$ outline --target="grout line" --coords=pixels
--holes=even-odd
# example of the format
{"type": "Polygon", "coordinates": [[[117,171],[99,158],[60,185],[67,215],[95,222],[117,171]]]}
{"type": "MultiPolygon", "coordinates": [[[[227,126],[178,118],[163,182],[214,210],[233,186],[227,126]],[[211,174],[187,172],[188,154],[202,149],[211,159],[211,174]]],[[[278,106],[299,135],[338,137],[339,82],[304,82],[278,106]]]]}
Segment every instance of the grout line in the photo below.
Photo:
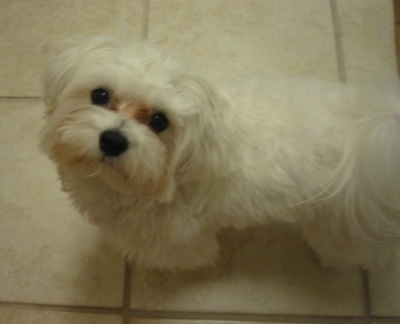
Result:
{"type": "Polygon", "coordinates": [[[145,0],[144,3],[143,13],[142,32],[142,40],[146,40],[148,39],[149,27],[150,7],[150,0],[145,0]]]}
{"type": "Polygon", "coordinates": [[[365,324],[365,318],[361,317],[341,316],[329,316],[285,315],[242,313],[191,312],[171,311],[134,310],[130,310],[130,315],[132,318],[141,319],[164,319],[187,320],[201,320],[205,321],[210,320],[215,321],[238,322],[262,322],[266,323],[271,322],[280,323],[305,323],[309,324],[316,323],[320,324],[324,323],[341,324],[349,323],[356,324],[365,324]]]}
{"type": "Polygon", "coordinates": [[[0,301],[0,308],[19,309],[33,310],[50,311],[64,312],[81,313],[105,314],[114,315],[121,315],[122,308],[112,307],[98,307],[84,306],[62,305],[51,305],[31,303],[10,302],[4,301],[0,301]]]}
{"type": "Polygon", "coordinates": [[[346,83],[347,80],[345,68],[345,62],[343,46],[341,29],[339,16],[337,4],[336,0],[330,0],[331,15],[332,19],[334,34],[334,38],[336,55],[338,70],[338,77],[341,82],[346,83]]]}
{"type": "MultiPolygon", "coordinates": [[[[288,315],[232,313],[198,312],[170,311],[134,310],[128,310],[125,316],[124,308],[112,307],[71,306],[61,305],[57,305],[0,301],[0,308],[12,309],[61,312],[78,313],[85,313],[111,315],[122,315],[127,322],[129,318],[146,319],[166,319],[189,320],[211,320],[218,321],[218,320],[231,322],[236,321],[241,322],[250,321],[254,322],[299,323],[305,323],[309,324],[316,323],[320,324],[324,323],[345,324],[349,323],[354,324],[365,324],[365,317],[337,316],[324,316],[302,315],[288,315]]],[[[373,320],[379,323],[400,323],[400,317],[390,317],[376,316],[371,318],[367,321],[373,320]]]]}
{"type": "Polygon", "coordinates": [[[42,98],[39,96],[35,97],[37,96],[0,96],[0,101],[1,99],[8,100],[17,100],[19,99],[24,100],[29,99],[33,99],[37,100],[42,98]]]}
{"type": "Polygon", "coordinates": [[[394,32],[395,40],[394,38],[395,43],[396,55],[396,62],[397,72],[399,76],[400,74],[400,61],[399,63],[400,55],[400,2],[397,0],[393,0],[394,23],[394,32]]]}
{"type": "Polygon", "coordinates": [[[372,323],[371,318],[371,307],[370,290],[369,279],[369,275],[367,270],[363,270],[361,271],[362,281],[362,286],[363,292],[364,312],[367,324],[371,324],[372,323]]]}
{"type": "Polygon", "coordinates": [[[123,303],[122,320],[122,324],[127,324],[129,323],[130,313],[130,307],[131,285],[131,281],[132,267],[127,257],[125,260],[124,280],[123,295],[123,303]]]}
{"type": "Polygon", "coordinates": [[[387,317],[375,316],[371,318],[373,319],[373,323],[379,324],[380,323],[384,324],[385,323],[392,324],[396,323],[400,323],[400,317],[387,317]]]}

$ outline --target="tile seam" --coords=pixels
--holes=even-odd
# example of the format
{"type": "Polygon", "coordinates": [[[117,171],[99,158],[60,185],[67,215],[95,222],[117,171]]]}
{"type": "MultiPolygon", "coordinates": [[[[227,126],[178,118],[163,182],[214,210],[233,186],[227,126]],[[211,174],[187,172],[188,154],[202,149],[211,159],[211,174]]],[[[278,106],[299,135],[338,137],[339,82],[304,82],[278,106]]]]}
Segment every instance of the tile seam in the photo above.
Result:
{"type": "Polygon", "coordinates": [[[149,29],[150,5],[150,1],[152,0],[144,0],[143,14],[142,31],[142,36],[141,34],[142,40],[147,40],[148,38],[149,29]]]}
{"type": "Polygon", "coordinates": [[[400,323],[400,316],[371,316],[371,321],[374,323],[389,323],[391,324],[396,323],[400,323]]]}
{"type": "Polygon", "coordinates": [[[130,314],[131,318],[152,319],[167,319],[190,320],[203,320],[232,321],[243,322],[247,321],[256,322],[284,322],[288,323],[292,322],[303,323],[339,323],[337,324],[350,322],[355,323],[365,324],[365,318],[362,316],[337,316],[305,315],[288,315],[245,313],[203,312],[177,311],[163,311],[147,310],[131,309],[130,314]]]}
{"type": "MultiPolygon", "coordinates": [[[[174,311],[163,311],[149,310],[129,309],[128,316],[132,318],[174,319],[205,320],[226,320],[262,322],[274,321],[277,322],[322,323],[345,323],[350,322],[355,323],[365,323],[365,317],[361,316],[309,315],[260,314],[252,313],[206,312],[174,311]]],[[[0,309],[20,309],[42,311],[64,312],[75,313],[85,313],[111,315],[123,315],[124,308],[118,307],[107,307],[62,305],[48,304],[28,303],[0,301],[0,309]]],[[[396,316],[371,316],[369,321],[378,321],[383,323],[390,322],[400,322],[400,317],[396,316]]]]}
{"type": "Polygon", "coordinates": [[[37,96],[0,96],[0,100],[20,100],[18,99],[25,100],[30,99],[39,100],[42,98],[39,96],[35,97],[37,96]]]}
{"type": "Polygon", "coordinates": [[[396,66],[398,75],[400,76],[400,61],[399,63],[400,55],[400,5],[399,1],[395,0],[393,0],[392,4],[393,8],[394,22],[394,37],[396,56],[396,66]]]}
{"type": "Polygon", "coordinates": [[[367,324],[373,323],[372,322],[371,317],[371,304],[370,291],[369,278],[369,274],[367,270],[363,270],[361,271],[362,281],[363,297],[364,309],[365,316],[367,324]]]}
{"type": "Polygon", "coordinates": [[[0,302],[0,309],[23,309],[27,310],[48,311],[62,312],[79,313],[105,314],[112,315],[122,315],[122,308],[118,307],[85,306],[63,305],[50,304],[28,303],[2,301],[1,301],[0,302]]]}
{"type": "Polygon", "coordinates": [[[338,75],[340,81],[346,84],[347,78],[345,68],[345,62],[343,44],[342,39],[342,35],[339,16],[337,2],[336,0],[330,0],[330,5],[331,17],[333,26],[334,38],[336,58],[337,63],[338,75]]]}
{"type": "Polygon", "coordinates": [[[132,270],[131,265],[128,259],[126,257],[125,261],[124,274],[124,281],[123,292],[122,301],[123,305],[122,314],[122,324],[129,324],[130,312],[131,288],[131,280],[132,270]]]}

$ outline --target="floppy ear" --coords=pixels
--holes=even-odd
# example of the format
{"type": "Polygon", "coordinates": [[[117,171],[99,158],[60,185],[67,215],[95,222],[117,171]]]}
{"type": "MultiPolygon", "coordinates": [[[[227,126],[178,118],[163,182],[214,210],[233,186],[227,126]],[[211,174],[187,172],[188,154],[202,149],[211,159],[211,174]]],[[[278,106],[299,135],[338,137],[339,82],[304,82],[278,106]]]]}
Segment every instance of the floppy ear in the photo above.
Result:
{"type": "Polygon", "coordinates": [[[179,150],[178,157],[181,161],[176,161],[176,166],[179,177],[184,180],[191,180],[198,177],[218,177],[230,172],[231,168],[230,154],[227,154],[232,144],[231,138],[233,138],[231,121],[232,117],[229,107],[229,103],[213,84],[201,76],[189,73],[185,73],[180,75],[176,81],[176,86],[185,102],[192,107],[187,107],[189,114],[184,126],[185,130],[179,150]]]}
{"type": "Polygon", "coordinates": [[[99,57],[115,46],[115,39],[108,36],[97,36],[92,38],[77,37],[54,43],[51,47],[51,52],[55,52],[55,56],[51,59],[44,72],[43,77],[43,81],[42,96],[47,108],[47,114],[51,114],[57,104],[57,99],[65,87],[70,83],[74,76],[81,66],[89,64],[95,61],[99,57]]]}
{"type": "Polygon", "coordinates": [[[71,80],[77,69],[78,51],[76,47],[75,47],[60,53],[52,58],[46,67],[42,79],[42,97],[46,107],[47,116],[51,114],[57,105],[57,98],[65,87],[71,80]]]}

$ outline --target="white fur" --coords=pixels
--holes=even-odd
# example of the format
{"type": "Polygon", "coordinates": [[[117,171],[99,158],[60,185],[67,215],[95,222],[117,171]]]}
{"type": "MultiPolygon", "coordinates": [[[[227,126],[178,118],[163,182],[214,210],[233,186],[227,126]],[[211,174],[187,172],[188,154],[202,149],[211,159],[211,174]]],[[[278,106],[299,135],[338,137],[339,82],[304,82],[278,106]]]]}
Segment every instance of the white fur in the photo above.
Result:
{"type": "Polygon", "coordinates": [[[99,226],[106,236],[117,248],[140,264],[148,267],[168,269],[194,268],[212,264],[218,256],[218,246],[215,235],[223,227],[241,228],[278,221],[296,223],[303,228],[306,239],[326,264],[338,266],[361,265],[367,267],[385,263],[400,240],[400,92],[396,82],[379,85],[353,85],[301,78],[292,80],[265,77],[239,81],[217,87],[204,78],[196,71],[147,44],[107,37],[97,37],[78,44],[56,56],[45,73],[44,95],[48,116],[41,143],[42,148],[57,164],[62,181],[77,207],[90,221],[99,226]],[[166,114],[172,125],[158,135],[146,125],[123,114],[125,107],[135,107],[140,104],[166,114]],[[130,142],[129,149],[119,157],[105,159],[99,148],[99,134],[109,128],[122,130],[130,142]],[[119,99],[119,111],[114,111],[91,104],[90,91],[105,86],[119,99]]]}

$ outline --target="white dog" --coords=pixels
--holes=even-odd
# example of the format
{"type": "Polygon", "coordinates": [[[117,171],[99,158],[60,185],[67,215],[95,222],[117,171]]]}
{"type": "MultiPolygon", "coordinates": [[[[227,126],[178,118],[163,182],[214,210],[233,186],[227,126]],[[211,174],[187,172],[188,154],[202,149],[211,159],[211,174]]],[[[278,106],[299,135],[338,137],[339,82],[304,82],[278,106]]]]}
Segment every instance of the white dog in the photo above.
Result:
{"type": "Polygon", "coordinates": [[[325,264],[339,266],[361,265],[367,267],[385,263],[400,240],[400,92],[397,84],[381,86],[343,84],[318,80],[262,78],[240,82],[218,88],[188,66],[147,44],[108,37],[97,37],[77,44],[55,57],[45,73],[44,96],[48,115],[41,143],[43,149],[57,165],[65,189],[71,196],[77,208],[102,230],[111,243],[139,264],[159,269],[190,269],[212,264],[218,256],[217,231],[225,227],[241,228],[274,222],[296,223],[303,229],[305,238],[325,264]]]}

